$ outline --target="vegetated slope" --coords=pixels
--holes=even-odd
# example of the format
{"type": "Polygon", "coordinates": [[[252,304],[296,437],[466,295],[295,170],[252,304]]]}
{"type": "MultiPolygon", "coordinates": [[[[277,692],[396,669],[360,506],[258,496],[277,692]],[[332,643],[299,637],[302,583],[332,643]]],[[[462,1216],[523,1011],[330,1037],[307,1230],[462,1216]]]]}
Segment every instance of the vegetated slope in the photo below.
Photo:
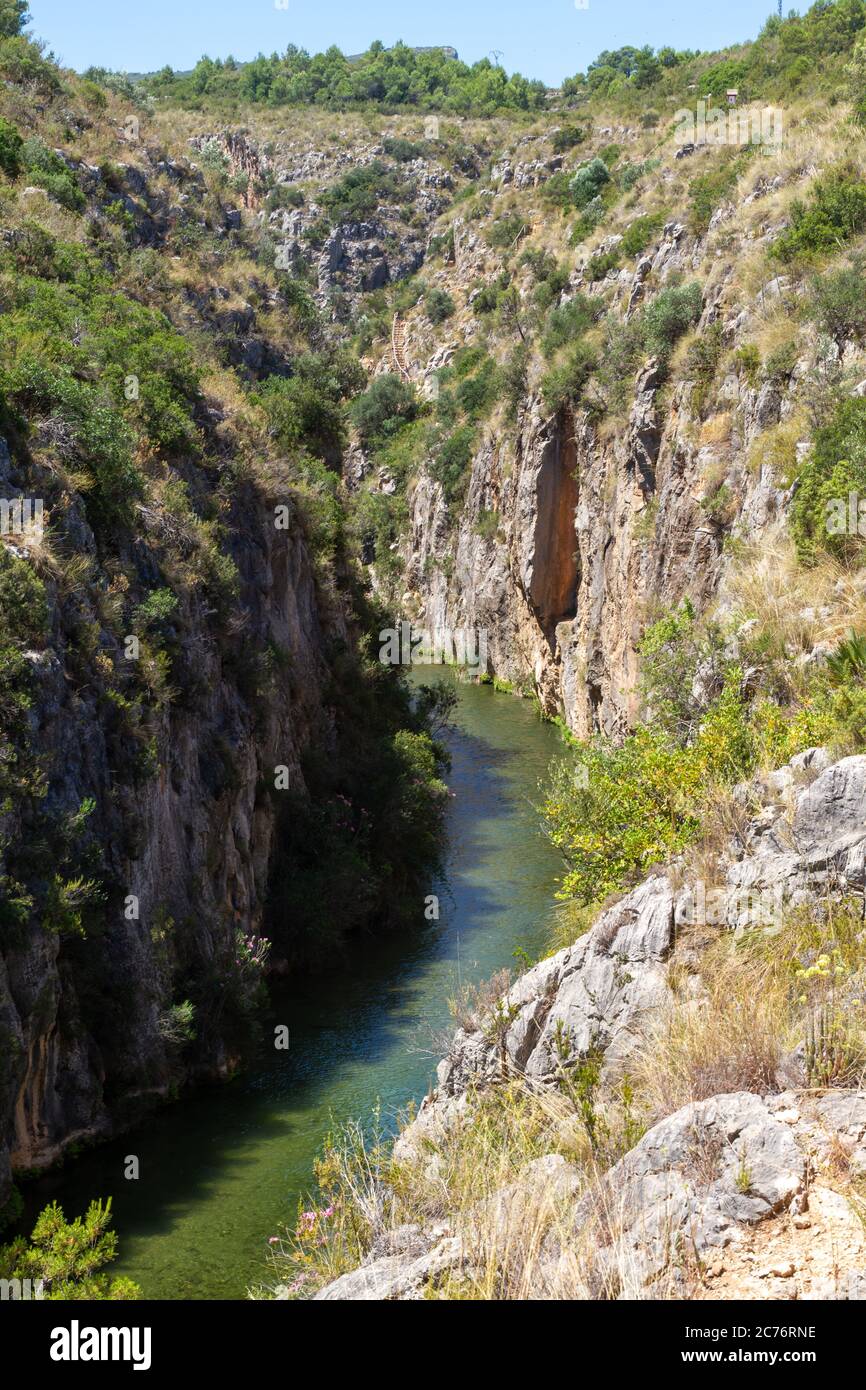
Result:
{"type": "Polygon", "coordinates": [[[364,385],[364,371],[329,331],[304,280],[275,268],[272,242],[243,213],[225,180],[159,137],[143,109],[59,69],[17,30],[20,6],[0,8],[0,440],[0,1205],[9,1197],[10,1172],[51,1162],[69,1143],[106,1134],[190,1078],[230,1073],[251,1035],[267,960],[282,969],[324,965],[354,929],[420,921],[423,884],[437,847],[442,756],[427,732],[427,706],[411,702],[397,674],[364,656],[365,633],[379,625],[347,557],[338,473],[348,400],[364,385]]]}

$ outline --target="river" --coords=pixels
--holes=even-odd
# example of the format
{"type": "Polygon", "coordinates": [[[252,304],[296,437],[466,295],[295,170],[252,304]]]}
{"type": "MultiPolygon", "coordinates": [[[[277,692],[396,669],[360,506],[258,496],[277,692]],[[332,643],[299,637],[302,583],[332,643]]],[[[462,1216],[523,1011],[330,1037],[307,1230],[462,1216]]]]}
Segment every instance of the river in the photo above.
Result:
{"type": "MultiPolygon", "coordinates": [[[[121,1139],[86,1151],[24,1189],[28,1219],[55,1197],[70,1217],[82,1213],[92,1196],[112,1197],[120,1254],[110,1269],[137,1280],[145,1297],[161,1299],[238,1299],[250,1285],[268,1279],[267,1238],[295,1217],[298,1198],[310,1188],[313,1162],[330,1127],[344,1119],[369,1117],[378,1101],[385,1121],[425,1093],[434,1076],[440,1038],[450,1029],[447,1000],[459,979],[478,981],[505,965],[516,966],[512,952],[521,947],[534,958],[547,944],[559,860],[537,826],[537,787],[560,743],[556,729],[542,722],[530,702],[493,692],[492,687],[460,683],[454,731],[447,737],[452,756],[446,870],[431,888],[440,898],[440,920],[426,923],[419,904],[419,927],[411,936],[363,941],[343,970],[294,985],[273,987],[267,1040],[278,1022],[289,1026],[290,1048],[280,1053],[265,1042],[250,1068],[229,1084],[202,1089],[158,1111],[121,1139]],[[140,1178],[124,1179],[124,1158],[134,1153],[140,1160],[140,1178]]],[[[437,678],[456,679],[445,670],[437,678]]]]}

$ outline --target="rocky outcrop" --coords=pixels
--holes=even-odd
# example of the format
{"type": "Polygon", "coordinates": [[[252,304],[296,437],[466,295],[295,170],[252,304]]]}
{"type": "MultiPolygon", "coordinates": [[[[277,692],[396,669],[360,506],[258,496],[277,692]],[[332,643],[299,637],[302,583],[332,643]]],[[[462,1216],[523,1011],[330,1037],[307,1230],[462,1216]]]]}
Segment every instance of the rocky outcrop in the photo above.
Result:
{"type": "Polygon", "coordinates": [[[507,1027],[494,1037],[484,1018],[473,1031],[458,1030],[447,1058],[438,1065],[438,1088],[422,1102],[417,1118],[398,1138],[394,1155],[407,1162],[423,1154],[425,1142],[462,1120],[471,1092],[506,1073],[523,1075],[532,1084],[553,1085],[566,1067],[591,1053],[603,1054],[603,1077],[615,1077],[654,1011],[668,998],[667,968],[679,934],[692,927],[741,932],[748,928],[777,931],[781,913],[790,906],[830,894],[863,894],[866,877],[866,755],[831,762],[823,750],[810,750],[770,776],[738,788],[737,795],[749,812],[740,838],[732,842],[712,883],[697,879],[680,864],[645,881],[600,914],[591,930],[572,946],[543,961],[519,978],[501,1003],[507,1027]]]}
{"type": "Polygon", "coordinates": [[[434,1297],[444,1281],[472,1280],[499,1254],[504,1259],[518,1232],[543,1219],[550,1229],[528,1271],[522,1296],[540,1299],[763,1299],[860,1300],[866,1297],[866,1238],[853,1186],[866,1170],[866,1091],[834,1091],[824,1094],[785,1092],[770,1096],[738,1091],[688,1105],[658,1123],[605,1175],[595,1179],[553,1151],[523,1167],[516,1181],[494,1193],[452,1228],[445,1222],[429,1230],[406,1226],[378,1243],[406,1247],[383,1255],[376,1246],[365,1263],[318,1292],[319,1301],[413,1300],[434,1297]]]}
{"type": "MultiPolygon", "coordinates": [[[[326,631],[346,640],[341,613],[324,609],[301,532],[275,529],[273,513],[251,486],[241,486],[231,505],[231,557],[239,572],[238,619],[230,632],[202,596],[185,596],[176,626],[177,644],[172,664],[173,700],[162,703],[151,724],[153,773],[140,769],[143,746],[111,725],[97,684],[69,678],[74,633],[90,622],[104,649],[116,652],[121,639],[102,623],[96,596],[76,595],[74,615],[54,584],[48,586],[54,629],[46,651],[30,653],[37,689],[31,714],[32,736],[47,777],[42,823],[61,822],[92,798],[86,843],[99,851],[106,896],[101,928],[82,938],[40,925],[4,932],[0,963],[0,1206],[8,1193],[10,1170],[48,1165],[71,1143],[107,1134],[187,1078],[226,1075],[237,1064],[236,1021],[228,1005],[237,977],[236,930],[249,934],[260,925],[276,840],[275,768],[284,767],[288,787],[303,792],[302,755],[311,742],[329,743],[332,713],[323,707],[326,631]],[[172,1006],[194,991],[223,993],[223,1003],[209,1018],[202,1010],[198,1039],[181,1054],[166,1023],[172,1006]],[[267,689],[255,689],[239,657],[242,645],[259,652],[269,645],[290,654],[290,664],[267,689]]],[[[72,503],[62,521],[64,531],[85,554],[96,555],[96,543],[82,512],[72,503]]],[[[159,550],[160,518],[155,512],[141,518],[154,552],[141,543],[137,562],[151,567],[159,550]]],[[[2,816],[3,859],[25,832],[14,811],[2,816]]],[[[3,493],[12,487],[7,462],[3,493]]]]}
{"type": "MultiPolygon", "coordinates": [[[[521,1298],[753,1298],[862,1299],[866,1294],[866,1241],[853,1187],[866,1170],[866,1091],[795,1091],[780,1070],[775,1094],[734,1091],[689,1104],[658,1122],[606,1173],[551,1152],[523,1167],[514,1181],[490,1195],[480,1206],[433,1229],[401,1228],[408,1247],[392,1250],[381,1236],[363,1266],[318,1293],[320,1299],[418,1299],[483,1276],[488,1288],[491,1263],[504,1267],[521,1249],[521,1298]],[[518,1236],[526,1229],[547,1232],[530,1260],[518,1236]]],[[[393,1147],[404,1180],[437,1184],[441,1176],[439,1149],[472,1115],[478,1090],[518,1074],[530,1090],[556,1089],[568,1067],[591,1054],[601,1059],[601,1085],[615,1078],[656,1011],[670,996],[667,974],[672,961],[699,971],[701,961],[677,943],[691,931],[777,931],[788,906],[834,895],[862,895],[866,886],[866,756],[833,760],[814,748],[778,771],[735,789],[746,815],[709,886],[680,863],[658,872],[600,914],[593,928],[577,943],[526,972],[500,1001],[495,1029],[483,1018],[476,1029],[460,1029],[438,1071],[438,1085],[393,1147]]],[[[695,973],[690,993],[699,1003],[701,978],[695,973]]]]}

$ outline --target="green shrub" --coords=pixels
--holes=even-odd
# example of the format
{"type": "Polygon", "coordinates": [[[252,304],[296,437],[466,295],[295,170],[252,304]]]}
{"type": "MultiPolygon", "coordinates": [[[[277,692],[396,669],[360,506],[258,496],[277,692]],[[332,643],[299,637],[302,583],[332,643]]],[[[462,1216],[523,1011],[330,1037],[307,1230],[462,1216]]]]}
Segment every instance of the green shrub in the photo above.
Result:
{"type": "Polygon", "coordinates": [[[778,385],[786,385],[797,362],[797,344],[793,339],[782,344],[771,352],[766,358],[763,368],[763,375],[765,379],[778,385]]]}
{"type": "Polygon", "coordinates": [[[13,37],[20,34],[29,20],[29,0],[0,0],[0,37],[5,38],[13,37]]]}
{"type": "Polygon", "coordinates": [[[30,84],[49,95],[58,91],[61,86],[57,67],[43,57],[40,46],[21,35],[5,38],[0,37],[0,75],[8,81],[17,84],[30,84]]]}
{"type": "Polygon", "coordinates": [[[16,178],[22,166],[22,158],[23,140],[14,124],[4,118],[0,118],[0,168],[9,178],[16,178]]]}
{"type": "Polygon", "coordinates": [[[700,285],[694,281],[686,285],[669,287],[658,294],[643,311],[639,318],[645,351],[656,357],[665,365],[676,342],[699,318],[702,307],[702,295],[700,285]]]}
{"type": "Polygon", "coordinates": [[[501,369],[501,388],[506,404],[509,419],[513,421],[516,417],[520,406],[526,395],[529,355],[529,346],[521,342],[512,351],[506,359],[501,369]]]}
{"type": "Polygon", "coordinates": [[[300,188],[294,185],[286,183],[280,183],[271,188],[267,195],[265,202],[266,210],[270,212],[282,209],[295,208],[301,207],[304,203],[304,195],[300,188]]]}
{"type": "Polygon", "coordinates": [[[858,170],[849,165],[844,165],[816,180],[808,204],[798,200],[792,205],[790,226],[777,238],[770,249],[770,255],[785,261],[835,250],[842,243],[866,229],[866,188],[858,170]]]}
{"type": "Polygon", "coordinates": [[[572,176],[568,171],[557,171],[541,185],[540,194],[543,202],[564,212],[570,211],[573,207],[570,187],[572,176]]]}
{"type": "Polygon", "coordinates": [[[352,170],[336,183],[319,194],[318,200],[325,209],[332,224],[339,225],[363,221],[373,215],[380,204],[390,202],[402,204],[409,203],[414,196],[414,186],[389,169],[378,159],[368,165],[352,170]]]}
{"type": "Polygon", "coordinates": [[[62,1210],[55,1201],[40,1212],[28,1243],[22,1236],[0,1249],[0,1279],[29,1279],[32,1286],[42,1284],[42,1297],[47,1300],[136,1300],[142,1295],[138,1286],[126,1277],[111,1277],[98,1271],[117,1256],[117,1235],[109,1229],[111,1222],[111,1198],[104,1202],[92,1201],[83,1219],[67,1221],[62,1210]]]}
{"type": "Polygon", "coordinates": [[[643,333],[639,315],[626,322],[610,314],[604,320],[604,331],[603,344],[599,354],[598,376],[606,402],[614,409],[622,409],[631,398],[632,390],[632,376],[643,349],[643,333]]]}
{"type": "Polygon", "coordinates": [[[552,137],[552,146],[555,154],[562,154],[586,140],[587,131],[584,127],[566,124],[557,130],[552,137]]]}
{"type": "Polygon", "coordinates": [[[756,386],[761,365],[761,357],[758,348],[753,344],[745,344],[735,350],[733,357],[734,363],[744,374],[750,386],[756,386]]]}
{"type": "Polygon", "coordinates": [[[838,403],[829,422],[816,431],[812,451],[801,470],[791,509],[790,527],[800,558],[806,563],[813,563],[823,551],[849,563],[861,563],[864,552],[864,537],[860,532],[861,525],[866,532],[866,516],[860,521],[859,501],[866,498],[866,399],[848,398],[838,403]],[[851,512],[852,496],[854,508],[853,527],[851,512]]]}
{"type": "Polygon", "coordinates": [[[612,248],[606,252],[597,254],[590,258],[586,268],[588,277],[591,282],[605,278],[610,271],[616,269],[619,265],[620,258],[618,248],[612,248]]]}
{"type": "Polygon", "coordinates": [[[651,636],[657,686],[674,698],[659,702],[673,734],[657,721],[641,725],[619,745],[599,737],[588,744],[575,744],[571,754],[554,764],[543,811],[548,834],[569,868],[558,896],[588,904],[640,880],[654,866],[679,853],[698,835],[703,816],[712,811],[720,786],[730,786],[748,776],[759,762],[778,764],[829,735],[832,720],[813,710],[785,711],[767,699],[750,704],[743,694],[743,671],[736,663],[724,666],[720,691],[700,715],[696,728],[691,710],[681,707],[675,685],[679,674],[685,680],[700,649],[678,655],[677,648],[684,637],[694,646],[690,617],[685,613],[651,636]]]}
{"type": "Polygon", "coordinates": [[[443,322],[453,314],[455,308],[454,301],[448,293],[440,288],[434,287],[427,291],[424,297],[425,307],[425,312],[432,323],[437,324],[443,322]]]}
{"type": "Polygon", "coordinates": [[[486,233],[486,240],[491,247],[504,250],[510,250],[529,233],[529,225],[520,213],[511,213],[497,217],[486,233]]]}
{"type": "Polygon", "coordinates": [[[657,158],[651,158],[635,164],[627,164],[617,175],[617,182],[623,191],[629,191],[646,175],[659,167],[661,161],[657,158]]]}
{"type": "Polygon", "coordinates": [[[34,184],[43,188],[56,201],[70,211],[83,211],[86,199],[73,174],[67,167],[62,158],[43,144],[38,138],[33,137],[24,142],[21,152],[21,162],[34,184]]]}
{"type": "Polygon", "coordinates": [[[542,378],[542,391],[546,408],[551,411],[556,411],[566,404],[576,402],[580,397],[584,387],[596,366],[596,359],[591,349],[584,343],[578,342],[571,347],[564,360],[549,370],[542,378]]]}
{"type": "Polygon", "coordinates": [[[603,222],[605,214],[605,206],[601,197],[595,197],[588,204],[570,230],[568,241],[570,246],[577,247],[603,222]]]}
{"type": "Polygon", "coordinates": [[[564,305],[554,308],[548,313],[544,326],[541,345],[544,356],[549,358],[562,347],[580,337],[591,327],[597,316],[599,301],[578,293],[564,305]]]}
{"type": "Polygon", "coordinates": [[[468,469],[473,456],[475,443],[475,428],[469,423],[458,426],[453,432],[444,436],[435,449],[428,466],[431,477],[441,485],[446,501],[450,502],[460,494],[465,483],[468,469]]]}
{"type": "Polygon", "coordinates": [[[723,353],[722,326],[719,322],[712,324],[690,344],[685,365],[686,374],[694,379],[691,405],[698,414],[702,411],[708,393],[716,374],[723,353]]]}
{"type": "Polygon", "coordinates": [[[597,156],[577,170],[570,181],[569,187],[573,205],[579,209],[584,209],[600,194],[602,189],[611,179],[607,163],[597,156]]]}
{"type": "Polygon", "coordinates": [[[365,381],[365,374],[359,363],[345,350],[330,351],[319,353],[301,353],[295,359],[293,377],[269,377],[250,398],[265,409],[271,431],[284,449],[291,451],[301,448],[331,462],[342,448],[345,438],[344,402],[356,394],[365,381]]]}
{"type": "Polygon", "coordinates": [[[5,389],[7,395],[32,411],[40,408],[60,416],[71,428],[76,453],[82,469],[89,475],[91,482],[86,501],[88,513],[94,525],[132,524],[134,503],[144,488],[133,458],[135,439],[130,427],[114,407],[106,405],[99,388],[79,380],[66,370],[54,370],[31,357],[24,357],[6,374],[0,374],[0,389],[5,389]]]}
{"type": "Polygon", "coordinates": [[[409,162],[425,156],[429,151],[424,146],[401,137],[387,137],[383,142],[383,149],[387,156],[400,162],[409,162]]]}
{"type": "Polygon", "coordinates": [[[861,340],[866,332],[866,286],[864,282],[864,265],[861,260],[852,265],[829,271],[814,281],[809,309],[810,317],[816,321],[820,329],[840,345],[850,336],[861,340]]]}
{"type": "Polygon", "coordinates": [[[394,374],[382,374],[374,379],[369,388],[354,401],[351,412],[353,420],[363,442],[373,447],[384,442],[395,434],[408,422],[414,419],[418,410],[418,403],[413,389],[394,374]]]}
{"type": "Polygon", "coordinates": [[[721,203],[733,190],[752,153],[748,150],[727,156],[725,162],[711,172],[695,176],[689,187],[690,208],[689,227],[695,235],[703,235],[707,230],[713,214],[721,203]]]}
{"type": "Polygon", "coordinates": [[[636,256],[644,250],[648,244],[656,238],[665,221],[665,214],[659,213],[641,216],[631,223],[623,236],[618,248],[623,255],[630,257],[636,256]]]}

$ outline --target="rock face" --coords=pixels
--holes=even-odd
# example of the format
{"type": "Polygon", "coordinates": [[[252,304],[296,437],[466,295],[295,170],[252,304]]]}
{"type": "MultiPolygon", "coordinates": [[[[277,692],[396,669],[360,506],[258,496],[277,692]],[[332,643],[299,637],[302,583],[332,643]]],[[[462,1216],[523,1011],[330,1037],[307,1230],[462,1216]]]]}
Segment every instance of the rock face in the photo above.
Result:
{"type": "MultiPolygon", "coordinates": [[[[789,500],[766,469],[756,473],[748,467],[749,450],[759,431],[779,421],[785,405],[779,390],[731,376],[720,385],[714,417],[721,423],[705,437],[690,416],[691,382],[679,384],[663,412],[657,404],[661,378],[657,362],[650,358],[633,378],[628,413],[615,431],[602,434],[587,413],[563,408],[551,417],[539,396],[530,392],[521,406],[516,431],[491,428],[472,460],[467,490],[458,511],[451,517],[438,488],[424,475],[410,495],[411,527],[405,550],[406,577],[420,626],[487,629],[490,671],[521,688],[529,683],[548,714],[559,714],[581,738],[599,731],[615,738],[623,734],[637,717],[638,644],[649,608],[691,600],[700,612],[718,592],[726,571],[722,543],[729,528],[750,541],[773,533],[789,500]],[[722,486],[730,498],[730,516],[711,505],[722,486]],[[493,512],[497,519],[496,535],[479,523],[493,512]]],[[[671,223],[650,265],[647,256],[622,283],[622,314],[639,307],[649,274],[660,284],[680,266],[685,252],[685,228],[671,223]]],[[[706,331],[718,317],[717,296],[731,274],[727,266],[708,295],[698,332],[706,331]]],[[[479,276],[470,237],[457,276],[479,276]]],[[[743,318],[725,325],[726,342],[738,342],[747,324],[743,318]]]]}
{"type": "Polygon", "coordinates": [[[614,1076],[640,1036],[641,1026],[668,996],[666,979],[669,959],[680,929],[695,925],[736,932],[750,926],[772,932],[784,907],[832,892],[863,893],[866,846],[866,756],[847,757],[833,764],[822,750],[810,750],[765,780],[739,788],[740,797],[756,808],[744,831],[742,843],[732,844],[713,886],[678,870],[652,876],[600,915],[591,930],[572,946],[543,961],[519,978],[502,1003],[509,1022],[502,1039],[492,1039],[486,1028],[457,1032],[448,1056],[438,1067],[438,1088],[422,1102],[417,1119],[398,1137],[395,1155],[408,1161],[422,1151],[425,1140],[460,1120],[469,1090],[492,1082],[505,1071],[524,1075],[534,1083],[551,1084],[564,1066],[592,1052],[603,1054],[603,1075],[614,1076]]]}
{"type": "Polygon", "coordinates": [[[807,1158],[788,1124],[776,1117],[758,1095],[736,1092],[683,1108],[651,1129],[631,1152],[612,1168],[598,1188],[574,1212],[578,1230],[595,1218],[600,1206],[614,1233],[610,1245],[601,1245],[592,1264],[592,1273],[615,1296],[634,1297],[670,1270],[673,1255],[684,1238],[689,1239],[692,1257],[701,1261],[712,1249],[730,1244],[743,1230],[789,1208],[804,1192],[809,1172],[807,1158]]]}
{"type": "MultiPolygon", "coordinates": [[[[241,486],[234,502],[232,557],[239,570],[246,635],[291,653],[291,667],[265,696],[251,694],[203,600],[190,600],[172,673],[184,695],[163,706],[154,731],[158,775],[139,779],[129,771],[136,747],[116,743],[95,690],[66,679],[62,609],[56,608],[54,644],[33,657],[39,687],[32,714],[35,742],[51,771],[45,813],[74,814],[89,796],[95,803],[87,831],[101,848],[111,888],[103,930],[84,940],[41,928],[5,934],[0,960],[0,1206],[8,1194],[10,1170],[52,1163],[69,1143],[107,1133],[186,1076],[226,1074],[237,1061],[231,1027],[215,1027],[180,1059],[166,1027],[166,1013],[176,1001],[177,981],[212,976],[214,989],[232,973],[237,927],[251,933],[260,923],[275,843],[274,768],[285,765],[290,786],[302,791],[301,755],[312,740],[328,741],[331,721],[322,704],[325,629],[346,637],[340,614],[323,611],[301,532],[277,532],[261,497],[241,486]]],[[[95,554],[95,541],[82,515],[72,508],[64,523],[87,553],[95,554]]],[[[3,840],[20,838],[13,815],[3,816],[3,840]]],[[[97,625],[100,613],[82,598],[81,617],[97,625]]]]}

